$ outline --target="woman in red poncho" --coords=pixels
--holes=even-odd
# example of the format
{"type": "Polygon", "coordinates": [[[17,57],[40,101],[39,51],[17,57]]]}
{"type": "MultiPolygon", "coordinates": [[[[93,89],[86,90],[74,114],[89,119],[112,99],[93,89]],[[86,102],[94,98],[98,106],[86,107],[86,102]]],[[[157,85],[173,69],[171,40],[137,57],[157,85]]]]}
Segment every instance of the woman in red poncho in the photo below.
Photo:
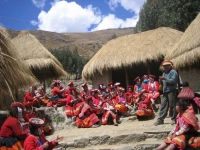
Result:
{"type": "Polygon", "coordinates": [[[133,86],[128,86],[128,90],[125,94],[127,98],[127,104],[130,105],[134,105],[134,104],[136,100],[134,95],[135,95],[134,91],[133,90],[133,86]]]}
{"type": "Polygon", "coordinates": [[[81,96],[82,97],[86,95],[89,96],[91,96],[91,92],[88,88],[88,87],[87,83],[83,83],[81,86],[83,89],[80,94],[81,96]]]}
{"type": "Polygon", "coordinates": [[[84,103],[83,109],[82,107],[80,114],[76,117],[76,123],[77,127],[84,128],[96,127],[100,126],[96,124],[99,123],[99,119],[95,113],[95,110],[93,105],[93,101],[91,96],[85,96],[84,99],[85,102],[84,103]]]}
{"type": "Polygon", "coordinates": [[[111,95],[109,93],[105,95],[104,98],[105,101],[103,105],[104,113],[103,111],[102,122],[103,125],[108,124],[109,118],[110,117],[112,118],[114,125],[114,126],[118,126],[117,119],[116,111],[114,107],[114,105],[111,99],[111,95]]]}
{"type": "Polygon", "coordinates": [[[196,118],[194,114],[194,113],[189,110],[188,109],[188,104],[187,102],[183,100],[179,100],[176,104],[176,109],[179,114],[177,115],[176,122],[176,126],[175,126],[173,131],[171,132],[170,133],[166,140],[163,141],[165,142],[161,144],[156,150],[162,150],[166,148],[167,146],[167,149],[172,150],[176,148],[180,149],[181,150],[185,149],[185,146],[188,145],[194,148],[196,148],[200,147],[200,137],[199,139],[197,130],[199,129],[199,126],[196,118]]]}
{"type": "Polygon", "coordinates": [[[13,150],[17,150],[22,149],[22,143],[19,141],[23,141],[27,136],[29,132],[29,130],[25,128],[22,128],[19,122],[18,117],[18,107],[10,107],[9,114],[10,114],[4,122],[1,128],[0,133],[1,140],[0,141],[0,149],[9,149],[9,148],[13,150]]]}
{"type": "Polygon", "coordinates": [[[82,106],[83,108],[84,102],[80,99],[82,98],[79,98],[77,89],[73,86],[75,85],[70,85],[74,83],[71,82],[67,85],[70,86],[67,91],[66,106],[66,115],[69,116],[76,116],[80,113],[82,106]]]}
{"type": "Polygon", "coordinates": [[[40,107],[40,103],[37,97],[36,98],[36,93],[37,87],[34,85],[32,85],[29,90],[27,93],[26,91],[26,93],[23,100],[23,104],[24,106],[28,104],[26,103],[29,103],[33,106],[39,108],[40,107]]]}
{"type": "Polygon", "coordinates": [[[123,113],[127,111],[128,111],[127,105],[127,101],[126,96],[124,92],[125,92],[125,89],[122,87],[121,86],[118,90],[118,96],[116,96],[116,99],[114,103],[115,103],[115,108],[118,112],[123,113]]]}
{"type": "Polygon", "coordinates": [[[45,137],[44,133],[42,131],[41,126],[43,125],[44,121],[40,119],[36,118],[33,119],[29,121],[31,126],[30,127],[31,133],[33,134],[29,134],[25,140],[24,143],[24,150],[51,150],[56,146],[58,145],[58,142],[63,140],[63,137],[59,137],[59,136],[54,140],[49,142],[45,137]],[[37,119],[37,124],[32,121],[35,119],[37,119]]]}
{"type": "Polygon", "coordinates": [[[148,117],[153,115],[154,114],[152,108],[151,103],[147,95],[143,93],[142,92],[139,96],[139,99],[136,101],[137,107],[136,115],[142,117],[146,117],[144,116],[148,117]]]}

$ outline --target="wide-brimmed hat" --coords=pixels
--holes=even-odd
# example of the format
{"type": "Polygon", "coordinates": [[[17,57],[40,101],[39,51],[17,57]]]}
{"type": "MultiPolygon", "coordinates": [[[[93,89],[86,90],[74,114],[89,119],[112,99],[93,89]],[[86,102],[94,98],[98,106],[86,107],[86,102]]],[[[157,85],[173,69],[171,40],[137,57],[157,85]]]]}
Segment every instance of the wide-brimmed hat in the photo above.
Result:
{"type": "Polygon", "coordinates": [[[71,80],[68,84],[68,86],[70,86],[74,85],[72,81],[71,80]]]}
{"type": "Polygon", "coordinates": [[[142,80],[143,80],[149,76],[147,75],[143,75],[142,80]]]}
{"type": "Polygon", "coordinates": [[[140,78],[139,76],[135,78],[134,81],[137,82],[135,81],[140,80],[140,78]]]}
{"type": "Polygon", "coordinates": [[[86,87],[87,85],[87,83],[83,83],[82,85],[81,83],[81,87],[86,87]]]}
{"type": "Polygon", "coordinates": [[[25,108],[23,104],[19,102],[13,102],[11,105],[11,107],[18,107],[22,109],[23,111],[24,109],[25,108]]]}
{"type": "Polygon", "coordinates": [[[119,89],[118,90],[122,92],[126,91],[125,90],[123,87],[119,87],[119,89]]]}
{"type": "Polygon", "coordinates": [[[130,85],[127,87],[133,89],[133,86],[130,85]]]}
{"type": "Polygon", "coordinates": [[[108,86],[112,86],[113,84],[114,83],[110,82],[106,85],[108,86]]]}
{"type": "Polygon", "coordinates": [[[161,64],[161,66],[169,65],[173,66],[173,63],[169,60],[164,60],[161,64]]]}
{"type": "Polygon", "coordinates": [[[150,75],[148,76],[154,79],[156,77],[154,75],[150,75]]]}
{"type": "Polygon", "coordinates": [[[39,118],[30,118],[29,120],[29,124],[34,126],[39,127],[43,125],[44,124],[44,120],[43,120],[39,118]]]}
{"type": "Polygon", "coordinates": [[[118,86],[122,83],[117,82],[114,84],[114,86],[118,86]]]}

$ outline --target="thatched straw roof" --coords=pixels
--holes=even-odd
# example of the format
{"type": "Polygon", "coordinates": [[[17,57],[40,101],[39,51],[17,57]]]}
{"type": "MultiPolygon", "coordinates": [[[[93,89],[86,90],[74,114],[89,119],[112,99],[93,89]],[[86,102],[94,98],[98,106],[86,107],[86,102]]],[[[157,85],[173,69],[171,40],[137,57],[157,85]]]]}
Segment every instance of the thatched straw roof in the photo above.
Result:
{"type": "Polygon", "coordinates": [[[25,60],[25,64],[26,64],[30,67],[32,71],[35,75],[36,77],[40,77],[42,78],[40,79],[44,79],[42,77],[46,78],[53,78],[51,77],[57,78],[63,76],[67,77],[65,76],[67,75],[66,73],[63,69],[50,58],[42,59],[36,59],[38,58],[34,59],[25,60]],[[42,70],[40,71],[37,70],[42,70]]]}
{"type": "Polygon", "coordinates": [[[1,96],[4,95],[9,95],[12,97],[13,90],[17,88],[24,87],[33,83],[37,81],[36,80],[32,75],[27,66],[23,63],[18,54],[18,52],[14,46],[11,42],[11,40],[8,34],[4,28],[0,26],[0,102],[5,99],[7,98],[1,96]]]}
{"type": "Polygon", "coordinates": [[[179,31],[170,28],[162,27],[157,29],[139,33],[130,35],[123,36],[116,39],[110,41],[100,49],[84,67],[82,74],[83,78],[86,80],[90,79],[92,75],[94,75],[96,71],[101,73],[104,69],[119,68],[123,66],[127,66],[140,63],[146,63],[147,60],[150,61],[152,60],[157,61],[166,54],[167,51],[173,47],[176,42],[180,39],[183,33],[179,31]]]}
{"type": "Polygon", "coordinates": [[[17,48],[20,52],[20,55],[21,57],[32,71],[37,78],[41,80],[43,80],[45,76],[45,78],[56,78],[64,76],[67,76],[67,73],[63,70],[62,66],[58,60],[38,41],[35,36],[31,35],[28,31],[21,31],[19,35],[12,40],[13,43],[17,48]],[[50,69],[51,67],[51,70],[47,70],[50,69]]]}
{"type": "Polygon", "coordinates": [[[193,65],[195,63],[196,63],[200,62],[200,15],[199,13],[195,20],[191,23],[185,31],[181,39],[175,45],[172,50],[167,53],[165,57],[166,59],[170,59],[174,63],[174,67],[177,69],[182,68],[193,65]]]}

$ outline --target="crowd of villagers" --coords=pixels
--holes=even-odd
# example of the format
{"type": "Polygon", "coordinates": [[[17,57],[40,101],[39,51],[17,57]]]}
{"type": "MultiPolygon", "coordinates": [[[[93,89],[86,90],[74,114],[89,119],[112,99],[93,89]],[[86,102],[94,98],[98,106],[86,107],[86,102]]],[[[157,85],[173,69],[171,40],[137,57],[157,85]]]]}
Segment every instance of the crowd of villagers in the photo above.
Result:
{"type": "Polygon", "coordinates": [[[7,113],[0,111],[1,120],[0,123],[0,149],[3,150],[16,150],[22,149],[29,150],[52,149],[64,138],[58,136],[55,140],[49,141],[44,137],[52,133],[52,129],[49,121],[45,114],[45,110],[38,109],[42,105],[50,107],[55,107],[66,106],[66,115],[69,117],[74,117],[76,121],[76,126],[80,128],[88,128],[92,127],[95,128],[101,125],[112,124],[117,127],[120,122],[120,117],[134,107],[138,116],[152,116],[153,112],[152,108],[155,104],[156,99],[160,96],[159,89],[159,85],[157,81],[154,81],[155,76],[151,75],[144,75],[141,82],[140,76],[135,79],[135,86],[128,86],[128,89],[126,93],[124,86],[122,88],[118,82],[114,84],[110,81],[105,87],[104,83],[98,83],[98,89],[89,89],[87,83],[83,83],[80,87],[84,88],[79,92],[72,81],[68,83],[68,87],[67,89],[63,87],[60,80],[53,80],[51,86],[51,96],[49,97],[45,94],[43,86],[38,88],[33,84],[26,93],[24,97],[23,103],[17,102],[12,103],[7,113]]]}
{"type": "MultiPolygon", "coordinates": [[[[120,117],[132,109],[134,109],[137,116],[152,116],[156,108],[155,103],[160,95],[160,87],[159,82],[155,81],[155,75],[144,75],[142,78],[138,77],[134,79],[136,85],[132,86],[128,86],[127,91],[118,82],[114,84],[110,82],[106,85],[103,83],[98,83],[98,89],[89,89],[87,83],[83,83],[80,87],[84,88],[79,92],[71,80],[68,84],[68,89],[64,88],[59,80],[53,80],[51,86],[51,97],[46,96],[43,87],[36,88],[36,85],[31,86],[29,91],[24,96],[23,104],[18,102],[12,103],[8,112],[4,114],[0,112],[1,117],[0,140],[0,149],[3,150],[11,149],[13,150],[17,149],[34,150],[53,149],[63,138],[58,136],[55,140],[51,141],[46,140],[45,135],[47,134],[51,134],[52,130],[48,120],[45,115],[44,111],[35,109],[43,105],[50,107],[55,107],[66,106],[66,115],[69,117],[74,117],[76,121],[76,127],[83,128],[98,127],[101,125],[112,124],[117,127],[120,122],[120,117]]],[[[198,134],[199,126],[193,109],[185,100],[179,100],[176,107],[178,113],[176,126],[165,141],[158,149],[163,149],[170,144],[175,145],[180,149],[185,148],[185,142],[189,143],[192,147],[196,148],[200,146],[200,139],[198,134]]],[[[171,149],[174,149],[173,145],[171,149]]]]}
{"type": "Polygon", "coordinates": [[[121,116],[131,110],[135,109],[138,116],[152,116],[154,112],[152,108],[155,108],[155,101],[159,98],[160,94],[159,89],[159,83],[156,81],[154,81],[155,76],[151,75],[144,75],[141,82],[140,76],[135,79],[135,86],[128,86],[128,90],[125,92],[125,88],[120,86],[118,82],[114,84],[110,82],[105,86],[103,82],[98,83],[98,89],[89,89],[87,83],[81,84],[82,90],[80,93],[71,80],[68,84],[68,88],[63,88],[60,80],[53,80],[51,86],[52,90],[51,95],[49,98],[39,92],[42,88],[40,86],[39,90],[34,86],[27,92],[24,98],[23,105],[29,110],[34,108],[31,107],[40,107],[40,105],[45,105],[49,107],[55,106],[58,107],[62,106],[66,106],[66,114],[68,117],[72,117],[76,118],[76,126],[82,128],[97,127],[100,125],[112,124],[117,127],[121,116]]]}

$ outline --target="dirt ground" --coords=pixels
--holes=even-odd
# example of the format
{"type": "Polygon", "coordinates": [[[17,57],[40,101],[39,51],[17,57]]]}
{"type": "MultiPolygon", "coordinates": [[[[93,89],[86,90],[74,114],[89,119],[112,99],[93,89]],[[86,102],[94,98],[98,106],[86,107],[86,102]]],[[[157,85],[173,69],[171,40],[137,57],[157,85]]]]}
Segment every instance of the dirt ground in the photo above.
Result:
{"type": "MultiPolygon", "coordinates": [[[[170,131],[172,130],[174,126],[169,123],[171,122],[170,118],[166,118],[165,120],[165,124],[157,126],[155,126],[152,124],[156,121],[157,117],[157,113],[155,117],[155,118],[150,120],[142,121],[135,120],[131,122],[122,122],[119,126],[107,125],[103,125],[97,128],[86,128],[68,127],[62,130],[56,131],[50,136],[48,136],[48,139],[51,140],[55,139],[58,135],[64,137],[64,139],[61,143],[75,142],[74,141],[75,139],[86,138],[93,136],[97,136],[108,135],[113,136],[131,134],[135,133],[152,132],[154,131],[159,132],[166,131],[170,131]]],[[[99,145],[95,146],[95,149],[111,149],[123,146],[127,146],[127,144],[125,145],[99,145]]],[[[160,143],[163,141],[145,141],[146,144],[146,142],[151,143],[160,143]]],[[[91,149],[91,147],[87,147],[83,149],[91,149]]]]}

